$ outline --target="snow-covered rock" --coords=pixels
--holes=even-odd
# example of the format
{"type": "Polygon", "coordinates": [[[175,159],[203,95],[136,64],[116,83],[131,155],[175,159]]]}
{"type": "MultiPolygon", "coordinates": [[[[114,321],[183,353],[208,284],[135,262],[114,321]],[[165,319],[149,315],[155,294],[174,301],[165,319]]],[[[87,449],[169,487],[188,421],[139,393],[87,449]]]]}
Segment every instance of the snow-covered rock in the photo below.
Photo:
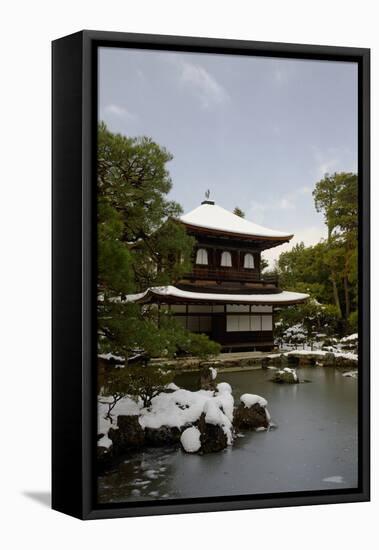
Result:
{"type": "Polygon", "coordinates": [[[197,424],[197,426],[201,434],[200,438],[201,444],[201,453],[207,453],[218,452],[226,448],[228,444],[232,444],[233,439],[231,422],[227,418],[218,408],[219,414],[216,410],[215,404],[209,402],[206,408],[206,412],[203,412],[197,424]]]}
{"type": "Polygon", "coordinates": [[[217,385],[217,388],[214,397],[215,400],[218,404],[223,412],[229,420],[231,422],[233,422],[234,400],[231,389],[230,385],[227,383],[222,383],[217,385]]]}
{"type": "Polygon", "coordinates": [[[234,426],[238,429],[253,429],[257,430],[264,429],[268,429],[270,424],[270,415],[267,408],[267,400],[258,395],[252,394],[243,394],[240,398],[241,403],[240,404],[235,411],[234,416],[234,426]]]}
{"type": "Polygon", "coordinates": [[[233,444],[235,433],[234,426],[252,429],[269,428],[270,416],[267,410],[267,401],[262,397],[251,394],[243,394],[239,408],[235,409],[231,385],[221,381],[214,390],[204,390],[192,391],[170,387],[152,399],[151,404],[148,408],[144,408],[141,400],[134,401],[129,397],[120,400],[112,411],[112,421],[107,417],[108,407],[112,403],[111,399],[103,398],[99,405],[99,416],[98,427],[100,431],[98,449],[101,456],[115,458],[132,449],[148,446],[164,446],[180,443],[186,452],[194,452],[207,453],[220,451],[233,444]]]}
{"type": "Polygon", "coordinates": [[[217,375],[217,369],[214,367],[206,364],[201,368],[200,373],[200,387],[201,389],[210,390],[214,390],[215,388],[215,382],[217,375]]]}
{"type": "Polygon", "coordinates": [[[217,369],[213,367],[209,367],[209,369],[211,373],[212,380],[215,380],[217,376],[217,369]]]}
{"type": "Polygon", "coordinates": [[[283,384],[295,384],[299,383],[298,377],[295,369],[292,369],[287,367],[281,370],[277,370],[274,374],[272,381],[276,383],[283,384]]]}
{"type": "Polygon", "coordinates": [[[180,439],[181,444],[184,450],[188,453],[195,453],[199,451],[201,447],[200,435],[201,435],[199,430],[196,426],[192,426],[185,429],[182,433],[180,439]]]}
{"type": "Polygon", "coordinates": [[[258,395],[253,394],[249,394],[245,393],[247,394],[243,394],[240,398],[241,403],[243,403],[245,407],[249,408],[255,405],[255,404],[259,404],[263,408],[267,406],[267,400],[262,397],[258,395]]]}
{"type": "Polygon", "coordinates": [[[217,384],[216,389],[218,393],[232,393],[232,389],[230,385],[231,384],[225,383],[227,382],[224,382],[217,384]]]}

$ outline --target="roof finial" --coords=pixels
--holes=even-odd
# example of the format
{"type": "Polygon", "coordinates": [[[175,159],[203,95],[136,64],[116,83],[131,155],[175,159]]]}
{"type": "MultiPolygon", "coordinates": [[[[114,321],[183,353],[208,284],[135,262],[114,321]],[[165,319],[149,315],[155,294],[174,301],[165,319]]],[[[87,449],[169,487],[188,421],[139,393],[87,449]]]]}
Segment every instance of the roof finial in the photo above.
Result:
{"type": "Polygon", "coordinates": [[[208,188],[205,193],[205,200],[200,204],[206,204],[213,205],[215,204],[214,201],[209,200],[210,195],[210,191],[208,188]]]}

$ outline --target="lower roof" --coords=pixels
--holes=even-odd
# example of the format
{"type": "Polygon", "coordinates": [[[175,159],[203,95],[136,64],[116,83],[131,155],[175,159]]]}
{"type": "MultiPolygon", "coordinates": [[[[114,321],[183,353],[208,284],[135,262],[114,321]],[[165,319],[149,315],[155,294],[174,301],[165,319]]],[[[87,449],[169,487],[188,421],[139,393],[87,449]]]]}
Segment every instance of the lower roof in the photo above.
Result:
{"type": "Polygon", "coordinates": [[[169,286],[151,287],[142,293],[127,295],[127,301],[137,303],[147,303],[157,301],[164,303],[172,303],[176,302],[191,303],[205,302],[210,303],[224,303],[247,304],[274,305],[290,305],[304,302],[309,298],[309,294],[295,293],[296,292],[283,291],[279,293],[267,294],[233,294],[196,292],[183,290],[170,285],[169,286]]]}

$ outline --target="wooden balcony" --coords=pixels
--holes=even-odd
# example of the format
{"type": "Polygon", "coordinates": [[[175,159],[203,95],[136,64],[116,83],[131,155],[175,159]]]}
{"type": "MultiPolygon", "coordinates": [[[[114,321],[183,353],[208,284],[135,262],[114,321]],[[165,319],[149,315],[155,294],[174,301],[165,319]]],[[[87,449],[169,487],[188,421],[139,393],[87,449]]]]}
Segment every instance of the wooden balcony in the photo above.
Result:
{"type": "Polygon", "coordinates": [[[224,267],[201,266],[196,265],[191,272],[184,275],[184,278],[192,280],[212,280],[219,281],[242,282],[253,282],[265,284],[271,284],[278,286],[278,276],[266,276],[261,274],[256,270],[246,270],[248,269],[237,270],[232,268],[224,267]]]}

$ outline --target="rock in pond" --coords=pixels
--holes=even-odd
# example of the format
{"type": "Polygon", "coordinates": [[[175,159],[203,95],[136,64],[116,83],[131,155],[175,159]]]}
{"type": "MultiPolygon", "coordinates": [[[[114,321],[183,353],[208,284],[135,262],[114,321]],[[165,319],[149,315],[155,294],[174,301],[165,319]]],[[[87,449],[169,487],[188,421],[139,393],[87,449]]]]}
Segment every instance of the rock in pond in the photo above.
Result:
{"type": "Polygon", "coordinates": [[[157,447],[174,445],[179,443],[180,438],[181,434],[180,430],[176,427],[161,426],[161,427],[156,429],[150,428],[145,428],[145,445],[150,446],[157,447]]]}
{"type": "Polygon", "coordinates": [[[221,451],[227,447],[227,436],[223,429],[220,425],[207,423],[205,419],[206,414],[202,413],[197,423],[197,427],[200,433],[200,441],[201,445],[200,452],[205,454],[215,452],[221,451]]]}
{"type": "Polygon", "coordinates": [[[145,439],[145,433],[139,422],[139,417],[136,415],[119,415],[117,419],[117,428],[110,428],[108,432],[108,436],[111,440],[113,444],[113,449],[115,454],[120,454],[130,449],[138,448],[144,445],[145,439]]]}
{"type": "Polygon", "coordinates": [[[245,394],[240,397],[241,402],[234,412],[233,424],[236,429],[253,429],[268,428],[270,423],[270,417],[266,407],[267,407],[267,401],[263,398],[259,396],[251,394],[245,394]]]}
{"type": "Polygon", "coordinates": [[[329,352],[322,357],[321,356],[320,363],[324,366],[335,366],[335,357],[333,353],[329,352]]]}
{"type": "Polygon", "coordinates": [[[273,382],[281,384],[295,384],[299,383],[298,377],[296,372],[295,369],[285,368],[284,369],[276,371],[272,379],[273,382]]]}
{"type": "Polygon", "coordinates": [[[216,386],[215,382],[217,375],[217,369],[212,364],[202,363],[200,371],[200,388],[206,390],[215,390],[216,386]]]}
{"type": "Polygon", "coordinates": [[[340,369],[343,370],[352,370],[357,369],[358,362],[354,359],[347,356],[336,356],[335,359],[335,366],[340,369]]]}

